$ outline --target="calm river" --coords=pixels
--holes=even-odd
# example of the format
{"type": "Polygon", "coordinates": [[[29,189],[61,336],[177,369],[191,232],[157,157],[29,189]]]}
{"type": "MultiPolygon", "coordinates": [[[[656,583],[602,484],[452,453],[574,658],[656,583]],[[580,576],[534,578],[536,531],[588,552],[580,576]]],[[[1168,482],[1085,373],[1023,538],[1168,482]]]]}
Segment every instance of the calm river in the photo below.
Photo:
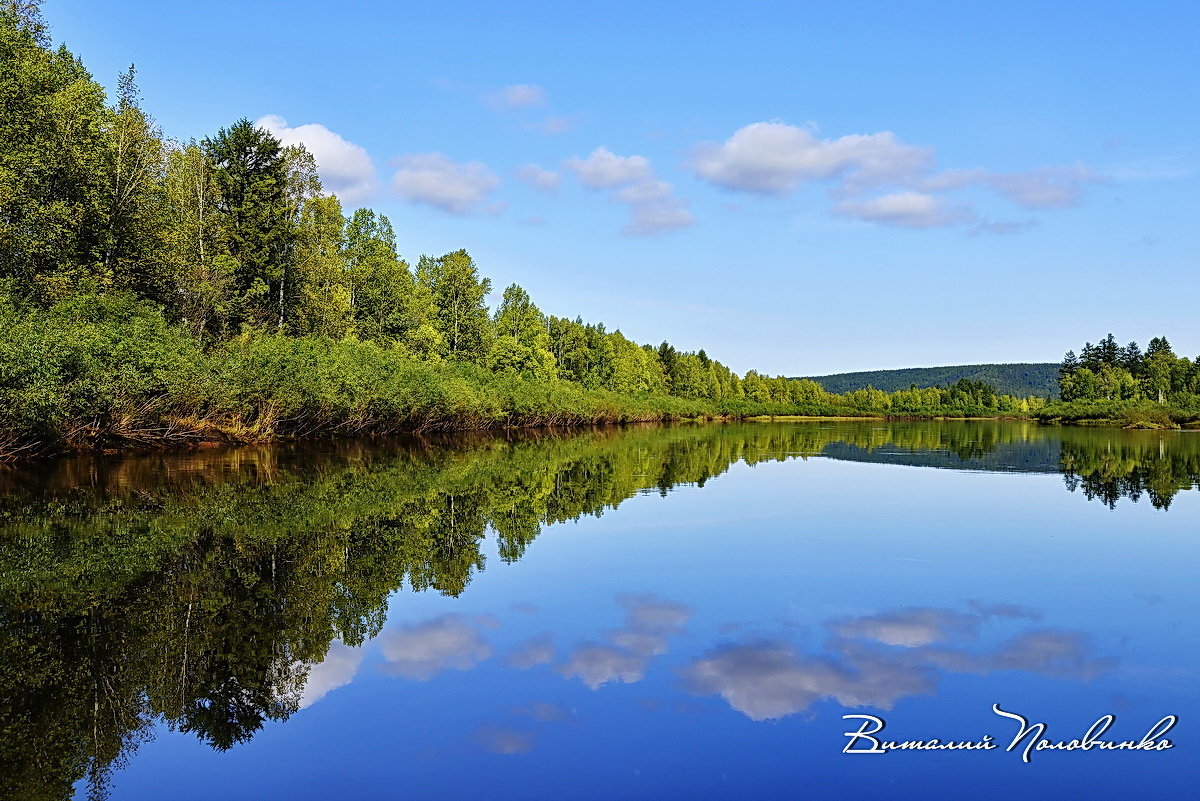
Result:
{"type": "Polygon", "coordinates": [[[761,422],[306,444],[167,455],[82,457],[0,470],[0,798],[225,799],[798,799],[1185,798],[1200,783],[1200,491],[1200,434],[1043,427],[1018,422],[761,422]],[[1030,749],[1036,731],[1008,752],[1021,724],[992,706],[1045,726],[1045,744],[1078,740],[1103,715],[1116,716],[1088,750],[1030,749]],[[993,748],[842,753],[872,747],[844,733],[883,725],[877,740],[993,743],[993,748]],[[1162,721],[1157,751],[1101,749],[1096,741],[1139,743],[1162,721]]]}

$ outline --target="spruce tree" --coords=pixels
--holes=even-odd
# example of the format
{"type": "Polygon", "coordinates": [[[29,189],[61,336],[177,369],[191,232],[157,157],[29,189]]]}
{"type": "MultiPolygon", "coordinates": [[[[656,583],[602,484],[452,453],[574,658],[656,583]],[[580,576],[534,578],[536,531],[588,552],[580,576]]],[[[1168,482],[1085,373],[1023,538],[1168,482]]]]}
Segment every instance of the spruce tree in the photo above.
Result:
{"type": "Polygon", "coordinates": [[[273,135],[243,118],[202,143],[214,166],[215,185],[218,191],[217,206],[225,233],[227,253],[236,263],[236,279],[241,321],[261,326],[282,325],[284,314],[285,278],[295,234],[292,218],[294,210],[288,202],[287,163],[282,145],[273,135]]]}

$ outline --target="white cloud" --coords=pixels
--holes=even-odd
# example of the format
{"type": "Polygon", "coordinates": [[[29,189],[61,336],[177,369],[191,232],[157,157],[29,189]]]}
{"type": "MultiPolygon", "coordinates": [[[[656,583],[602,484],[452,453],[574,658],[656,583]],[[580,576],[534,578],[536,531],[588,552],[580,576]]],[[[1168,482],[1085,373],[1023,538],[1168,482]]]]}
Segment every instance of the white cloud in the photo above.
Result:
{"type": "Polygon", "coordinates": [[[862,201],[846,200],[834,206],[835,213],[864,221],[917,229],[926,229],[952,226],[973,220],[974,216],[967,207],[951,205],[944,199],[913,191],[906,191],[862,201]]]}
{"type": "Polygon", "coordinates": [[[572,157],[565,162],[566,168],[574,173],[581,183],[590,188],[597,189],[610,189],[641,181],[648,181],[654,179],[649,159],[639,155],[623,156],[616,155],[606,147],[598,147],[586,158],[572,157]]]}
{"type": "Polygon", "coordinates": [[[829,697],[848,707],[867,705],[888,709],[901,698],[933,692],[935,684],[932,673],[909,665],[873,663],[864,659],[851,667],[828,659],[800,657],[787,646],[777,643],[762,643],[720,649],[698,660],[685,670],[685,678],[696,693],[720,695],[735,709],[755,721],[771,720],[802,712],[820,699],[829,697]]]}
{"type": "Polygon", "coordinates": [[[621,649],[600,645],[590,644],[576,648],[571,654],[569,659],[558,671],[567,678],[579,678],[585,685],[594,690],[607,683],[617,681],[624,683],[634,683],[642,679],[647,665],[647,657],[621,649]]]}
{"type": "Polygon", "coordinates": [[[303,144],[315,159],[321,179],[326,188],[336,194],[344,202],[351,203],[363,201],[372,195],[376,186],[376,172],[373,162],[364,148],[347,140],[320,124],[312,123],[292,127],[279,115],[269,114],[258,120],[256,125],[270,132],[285,145],[303,144]]]}
{"type": "MultiPolygon", "coordinates": [[[[1057,209],[1080,204],[1089,187],[1105,179],[1090,166],[1046,167],[1011,173],[999,173],[977,168],[937,170],[932,149],[905,143],[890,131],[823,139],[811,129],[778,122],[759,122],[744,126],[722,143],[701,143],[695,150],[689,166],[698,177],[724,189],[770,196],[788,196],[807,183],[823,182],[833,197],[842,200],[831,208],[834,213],[878,224],[924,229],[979,222],[968,204],[949,202],[935,195],[973,188],[985,189],[1025,209],[1057,209]],[[872,190],[885,190],[885,195],[867,200],[855,199],[872,190]]],[[[969,232],[1014,233],[1033,223],[1004,223],[980,222],[969,232]]]]}
{"type": "Polygon", "coordinates": [[[427,204],[452,214],[462,215],[476,211],[489,194],[499,187],[500,179],[483,163],[477,161],[458,163],[437,152],[403,156],[397,161],[398,169],[393,178],[393,186],[399,194],[412,202],[427,204]]]}
{"type": "Polygon", "coordinates": [[[540,86],[529,84],[519,84],[507,86],[488,96],[488,101],[495,109],[509,111],[545,105],[548,99],[545,91],[540,86]]]}
{"type": "Polygon", "coordinates": [[[518,179],[533,188],[551,194],[557,191],[561,183],[561,176],[558,172],[544,168],[536,164],[526,164],[519,168],[517,172],[518,179]]]}
{"type": "Polygon", "coordinates": [[[1102,183],[1105,179],[1098,171],[1086,164],[1066,167],[1046,167],[1011,173],[994,173],[979,169],[954,169],[942,171],[915,182],[913,186],[926,192],[946,192],[976,186],[986,188],[1015,204],[1028,209],[1054,209],[1075,206],[1081,202],[1089,186],[1102,183]]]}
{"type": "Polygon", "coordinates": [[[943,648],[927,648],[920,651],[921,658],[929,664],[947,670],[966,673],[985,674],[998,671],[1020,671],[1086,681],[1113,668],[1116,663],[1114,659],[1095,656],[1093,638],[1079,632],[1050,629],[1040,629],[1019,634],[1004,643],[993,652],[978,654],[943,648]]]}
{"type": "Polygon", "coordinates": [[[985,674],[1001,671],[1019,671],[1085,681],[1115,666],[1115,660],[1094,656],[1092,640],[1081,633],[1046,629],[1022,633],[990,651],[980,652],[940,644],[946,641],[968,642],[977,638],[981,624],[996,618],[1033,620],[1041,617],[1036,611],[1013,605],[976,606],[975,615],[946,609],[920,609],[896,611],[831,623],[834,635],[825,654],[802,654],[783,642],[761,641],[718,648],[696,660],[684,670],[684,678],[695,693],[720,695],[736,710],[757,721],[774,719],[806,711],[817,701],[830,698],[847,707],[868,706],[885,709],[910,696],[935,693],[942,672],[985,674]]]}
{"type": "Polygon", "coordinates": [[[670,197],[673,188],[670,184],[654,178],[648,178],[626,186],[615,191],[613,197],[619,202],[632,204],[656,202],[670,197]]]}
{"type": "MultiPolygon", "coordinates": [[[[388,664],[384,670],[405,678],[423,681],[450,669],[469,670],[492,655],[492,649],[483,639],[472,621],[459,615],[447,614],[423,623],[391,629],[380,636],[381,651],[388,664]]],[[[483,620],[483,624],[494,625],[491,620],[483,620]]]]}
{"type": "Polygon", "coordinates": [[[819,139],[811,130],[778,122],[757,122],[741,128],[723,143],[704,143],[697,148],[691,166],[699,177],[724,188],[768,195],[786,195],[804,183],[838,178],[851,187],[867,187],[908,179],[928,169],[932,162],[932,155],[928,149],[901,143],[891,131],[864,135],[855,134],[833,139],[819,139]]]}
{"type": "Polygon", "coordinates": [[[622,595],[616,600],[626,611],[625,627],[607,632],[608,645],[585,643],[572,651],[566,663],[558,669],[567,678],[578,678],[593,691],[608,682],[635,683],[643,678],[651,658],[665,653],[667,649],[667,637],[681,632],[684,624],[691,617],[692,611],[685,605],[650,595],[622,595]]]}
{"type": "Polygon", "coordinates": [[[637,236],[648,236],[688,227],[696,221],[685,201],[673,196],[674,187],[656,177],[648,158],[638,155],[622,156],[600,146],[585,158],[573,157],[564,162],[565,168],[573,173],[584,186],[598,190],[610,190],[612,199],[629,207],[630,219],[622,229],[624,233],[637,236]]]}

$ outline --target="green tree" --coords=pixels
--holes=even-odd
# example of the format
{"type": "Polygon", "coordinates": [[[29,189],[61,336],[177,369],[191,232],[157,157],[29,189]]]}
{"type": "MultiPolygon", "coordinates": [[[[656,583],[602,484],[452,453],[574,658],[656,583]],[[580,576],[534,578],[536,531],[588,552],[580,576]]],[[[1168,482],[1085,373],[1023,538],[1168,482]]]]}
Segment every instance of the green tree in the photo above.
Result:
{"type": "Polygon", "coordinates": [[[0,5],[0,245],[0,277],[16,278],[22,290],[45,300],[58,299],[84,285],[103,286],[111,282],[111,274],[103,269],[103,240],[109,206],[106,195],[109,154],[106,132],[110,115],[103,90],[65,47],[49,51],[49,38],[39,12],[39,3],[7,0],[0,5]]]}
{"type": "Polygon", "coordinates": [[[119,78],[117,104],[109,118],[107,129],[108,144],[106,225],[104,230],[102,268],[104,273],[113,276],[116,285],[161,302],[169,299],[169,276],[164,269],[159,246],[164,220],[163,186],[165,167],[165,150],[160,131],[140,107],[135,69],[132,65],[119,78]]]}
{"type": "Polygon", "coordinates": [[[436,328],[444,340],[447,354],[452,358],[477,363],[483,362],[490,351],[491,323],[485,301],[491,289],[491,280],[479,276],[476,264],[465,250],[459,250],[430,261],[426,278],[436,306],[436,328]]]}
{"type": "Polygon", "coordinates": [[[396,254],[394,233],[388,218],[369,209],[359,209],[345,225],[345,250],[351,299],[359,335],[365,338],[400,341],[410,330],[429,320],[414,320],[411,315],[415,283],[409,268],[396,254]]]}
{"type": "Polygon", "coordinates": [[[238,294],[238,321],[260,326],[281,327],[284,321],[287,265],[294,241],[293,209],[288,196],[288,159],[280,142],[271,134],[244,118],[201,143],[214,167],[218,209],[225,235],[227,254],[236,261],[236,290],[238,294]]]}
{"type": "Polygon", "coordinates": [[[541,380],[553,378],[558,374],[554,356],[550,349],[550,340],[545,317],[529,297],[526,291],[514,283],[505,290],[501,304],[495,314],[493,324],[495,334],[489,356],[489,364],[493,369],[508,370],[524,373],[541,380]]]}
{"type": "Polygon", "coordinates": [[[354,311],[351,305],[351,294],[346,282],[347,273],[342,245],[343,219],[340,203],[335,196],[313,198],[304,202],[296,230],[294,296],[289,311],[289,322],[296,333],[344,337],[354,329],[354,311]]]}
{"type": "Polygon", "coordinates": [[[233,311],[237,263],[225,251],[224,231],[219,222],[215,169],[206,152],[194,142],[168,152],[163,189],[166,222],[162,231],[162,253],[169,287],[167,307],[197,335],[224,333],[233,311]]]}
{"type": "Polygon", "coordinates": [[[1155,398],[1160,405],[1165,404],[1167,395],[1172,389],[1172,376],[1175,366],[1176,358],[1166,337],[1156,337],[1148,344],[1144,362],[1144,384],[1148,395],[1155,398]]]}

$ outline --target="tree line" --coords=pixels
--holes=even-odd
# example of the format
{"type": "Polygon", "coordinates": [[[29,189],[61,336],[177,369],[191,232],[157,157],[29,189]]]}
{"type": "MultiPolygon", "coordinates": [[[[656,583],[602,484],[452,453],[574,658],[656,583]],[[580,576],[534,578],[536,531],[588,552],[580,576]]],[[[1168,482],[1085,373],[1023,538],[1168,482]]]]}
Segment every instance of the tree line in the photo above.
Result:
{"type": "Polygon", "coordinates": [[[397,430],[587,423],[762,414],[983,415],[1028,413],[1039,400],[998,395],[969,383],[940,388],[829,394],[818,383],[749,371],[739,375],[703,350],[639,343],[599,323],[545,314],[519,285],[507,286],[495,310],[488,305],[492,284],[465,249],[408,262],[399,255],[396,232],[387,217],[366,207],[348,211],[322,186],[312,154],[243,118],[199,140],[169,139],[143,107],[133,67],[120,76],[114,102],[66,46],[53,47],[37,0],[0,0],[0,283],[0,456],[64,447],[106,447],[209,439],[242,441],[316,433],[384,433],[397,430]]]}
{"type": "Polygon", "coordinates": [[[1166,337],[1151,338],[1144,352],[1135,340],[1121,347],[1110,332],[1099,344],[1085,343],[1078,356],[1073,350],[1066,353],[1059,370],[1060,396],[1064,401],[1083,400],[1151,400],[1161,405],[1173,402],[1183,406],[1195,406],[1200,398],[1200,356],[1195,361],[1176,355],[1166,337]]]}
{"type": "MultiPolygon", "coordinates": [[[[5,2],[0,22],[0,87],[7,104],[0,126],[0,232],[0,273],[7,291],[26,301],[49,305],[85,293],[123,292],[156,305],[168,319],[210,343],[249,331],[378,341],[416,358],[457,360],[543,379],[561,378],[620,392],[654,392],[692,398],[744,397],[743,379],[707,355],[635,343],[603,325],[545,315],[520,286],[508,286],[494,312],[486,304],[492,285],[464,249],[410,264],[398,255],[395,231],[387,217],[365,207],[346,214],[337,197],[323,189],[312,155],[301,145],[284,146],[275,135],[243,118],[203,139],[181,142],[168,139],[141,105],[133,67],[120,77],[115,103],[108,105],[104,90],[66,47],[52,48],[36,2],[5,2]]],[[[786,384],[750,380],[755,398],[787,400],[786,384]]]]}

